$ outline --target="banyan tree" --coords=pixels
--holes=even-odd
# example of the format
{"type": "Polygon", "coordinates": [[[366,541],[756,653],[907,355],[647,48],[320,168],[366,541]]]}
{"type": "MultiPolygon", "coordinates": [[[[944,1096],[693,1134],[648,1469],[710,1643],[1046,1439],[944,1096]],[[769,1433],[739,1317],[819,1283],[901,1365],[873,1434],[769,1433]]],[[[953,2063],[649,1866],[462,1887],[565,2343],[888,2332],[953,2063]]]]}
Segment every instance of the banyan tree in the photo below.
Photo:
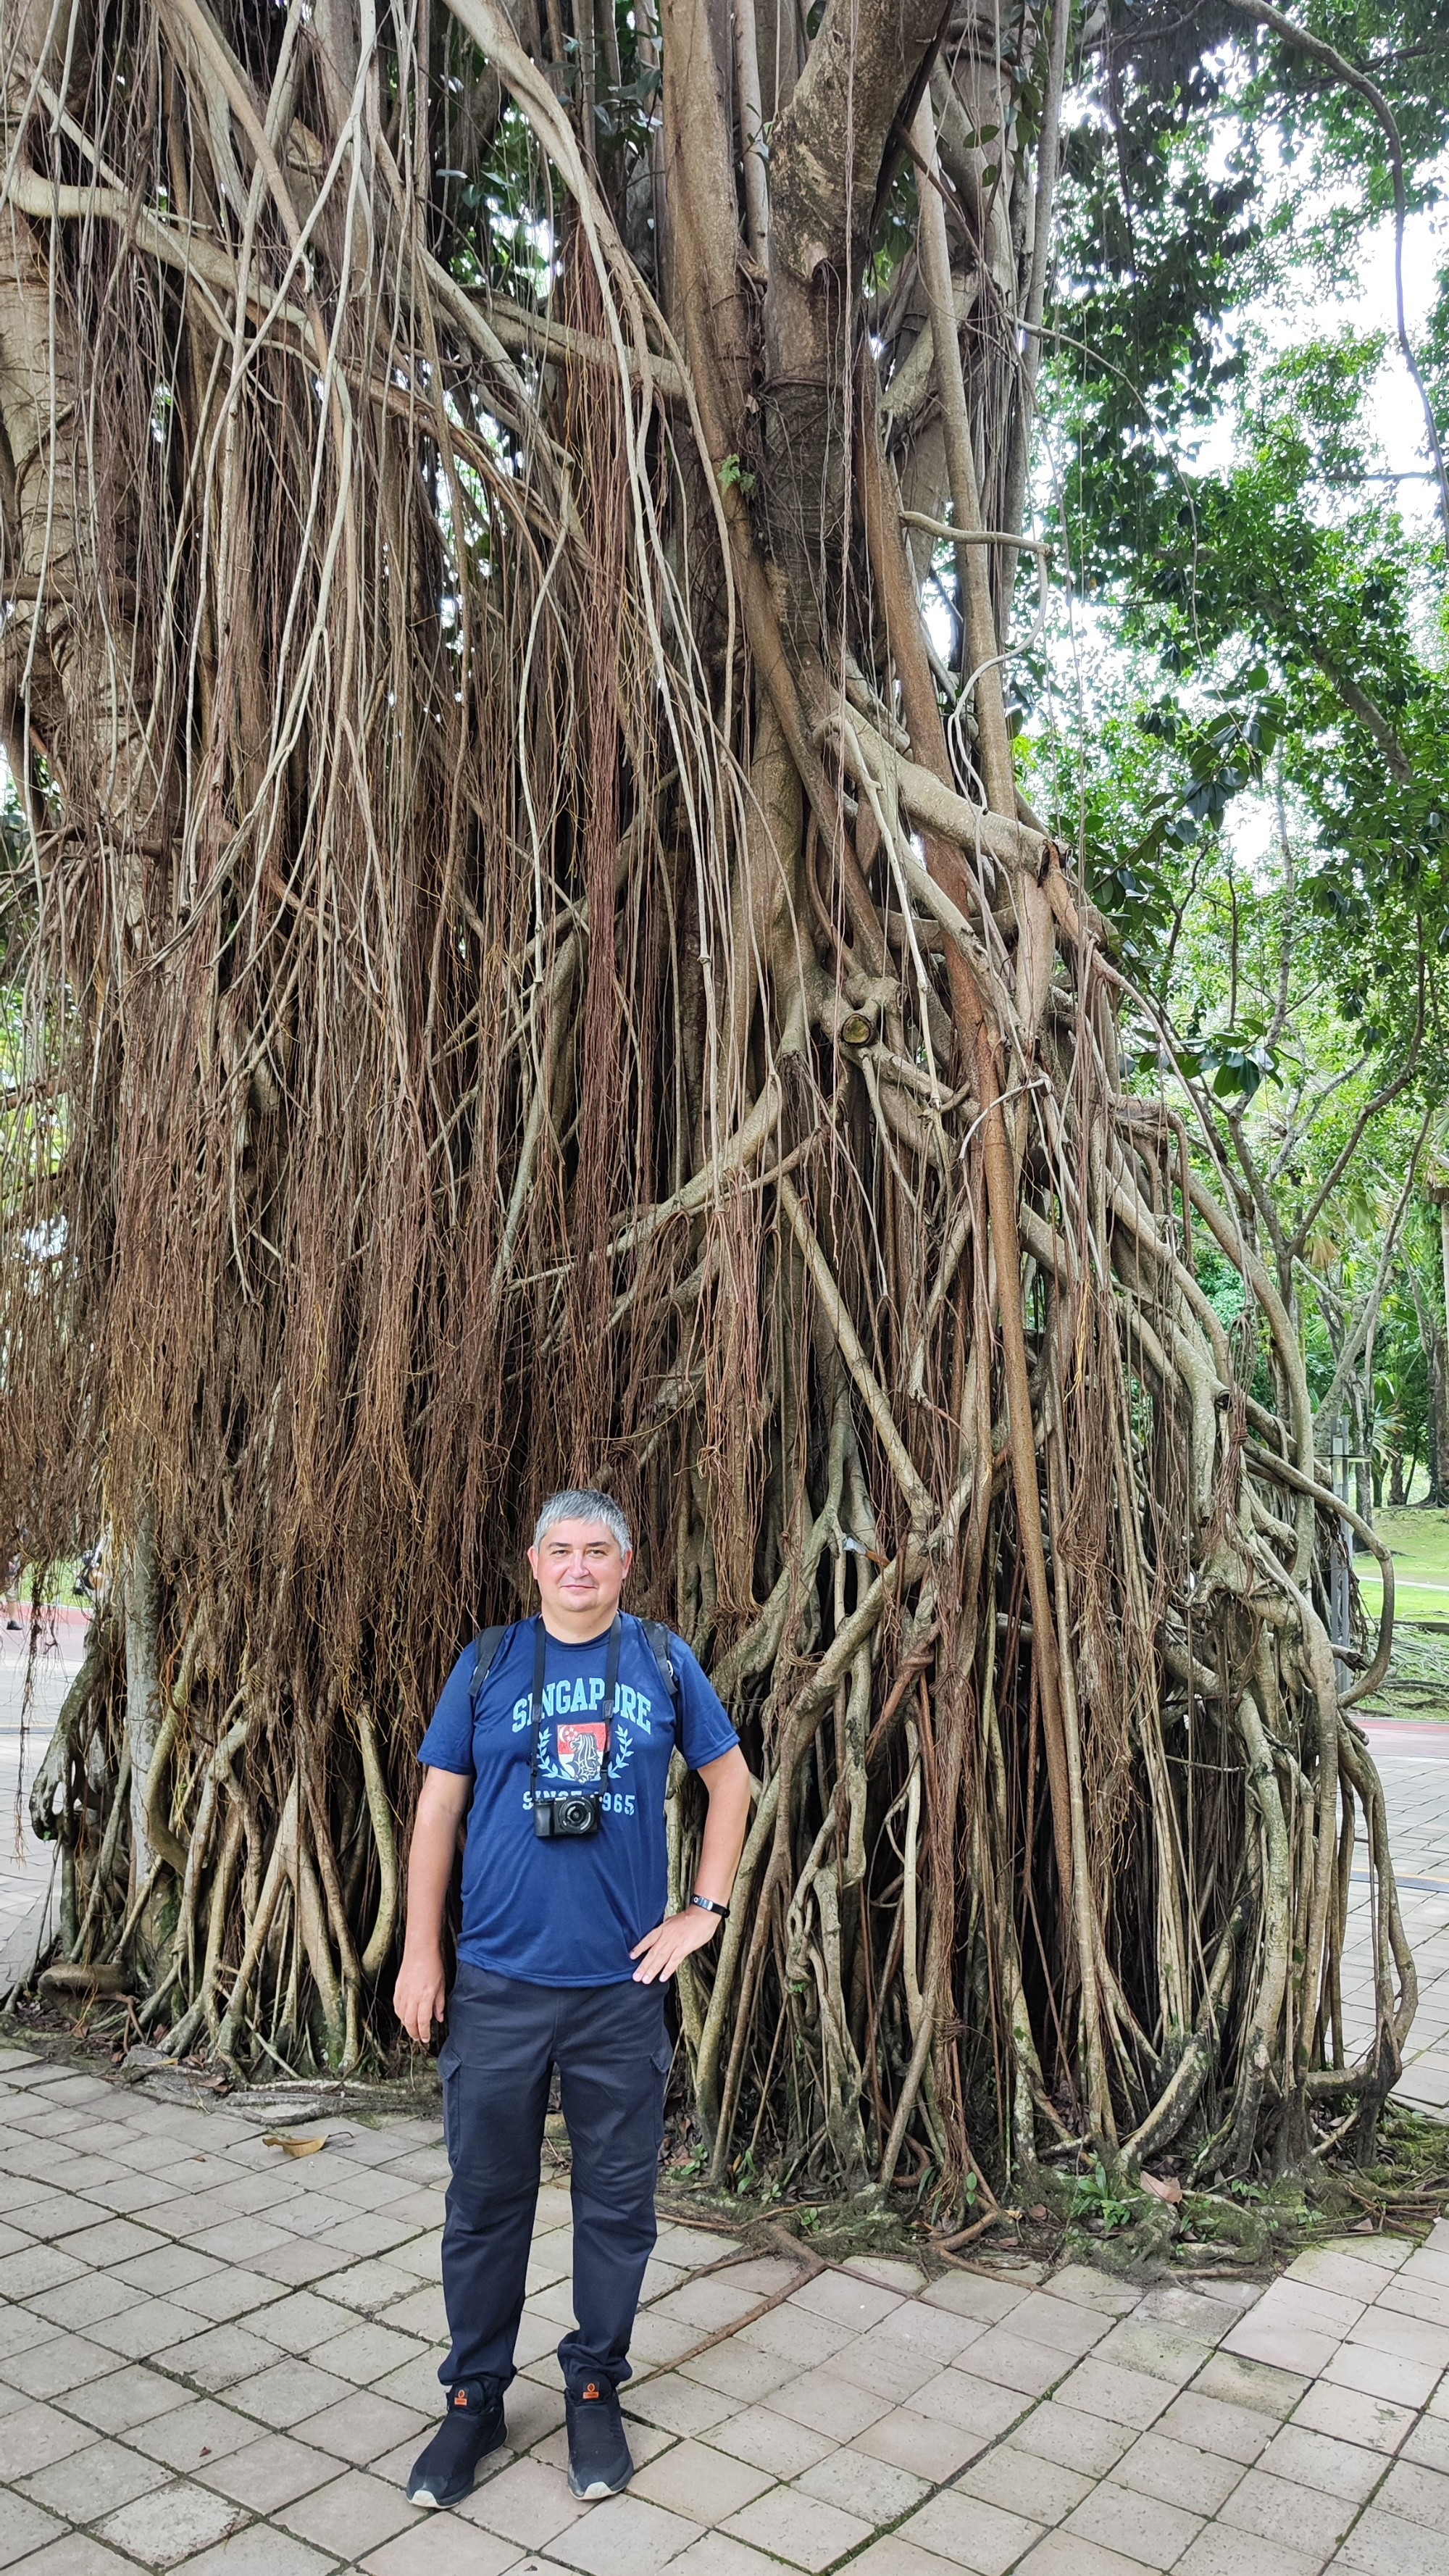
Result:
{"type": "MultiPolygon", "coordinates": [[[[375,2066],[397,2048],[388,2006],[419,1733],[442,1675],[473,1629],[521,1609],[524,1523],[551,1485],[606,1482],[640,1533],[632,1600],[691,1639],[739,1723],[758,1789],[734,1913],[678,1997],[689,2086],[714,2169],[918,2186],[939,2212],[1084,2144],[1129,2178],[1151,2156],[1228,2174],[1373,2124],[1415,2006],[1376,1774],[1352,1710],[1383,1673],[1388,1637],[1329,1640],[1326,1610],[1346,1513],[1322,1487],[1296,1330],[1201,1136],[1123,1066],[1128,990],[1077,864],[1017,792],[1009,670],[1038,569],[1023,531],[1059,172],[1069,6],[942,0],[396,0],[5,0],[0,68],[0,718],[16,790],[4,1148],[0,1531],[44,1564],[104,1534],[103,1601],[30,1806],[59,1851],[61,1955],[127,1967],[141,2029],[238,2076],[375,2066]],[[1354,1857],[1371,1872],[1376,2031],[1363,2057],[1345,2050],[1339,1974],[1354,1857]],[[1209,1242],[1245,1291],[1230,1330],[1198,1282],[1209,1242]]],[[[686,1783],[671,1803],[671,1865],[686,1884],[699,1819],[686,1783]]]]}

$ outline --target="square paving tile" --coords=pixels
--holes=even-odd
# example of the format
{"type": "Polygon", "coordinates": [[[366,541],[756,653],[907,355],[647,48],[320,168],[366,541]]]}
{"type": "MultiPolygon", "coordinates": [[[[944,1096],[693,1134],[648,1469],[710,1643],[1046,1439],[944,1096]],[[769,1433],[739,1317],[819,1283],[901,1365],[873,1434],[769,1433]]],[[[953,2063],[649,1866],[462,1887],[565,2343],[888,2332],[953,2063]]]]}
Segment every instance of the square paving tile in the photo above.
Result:
{"type": "Polygon", "coordinates": [[[359,2563],[366,2576],[503,2576],[503,2571],[518,2563],[521,2554],[516,2545],[441,2513],[416,2518],[413,2525],[365,2556],[359,2563]]]}
{"type": "Polygon", "coordinates": [[[347,2309],[307,2288],[287,2294],[272,2283],[273,2296],[270,2301],[259,2305],[254,2315],[249,2317],[245,2330],[296,2356],[311,2356],[319,2345],[348,2330],[354,2321],[347,2309]]]}
{"type": "Polygon", "coordinates": [[[798,2375],[797,2365],[781,2356],[758,2351],[732,2337],[684,2363],[681,2375],[731,2396],[742,2404],[764,2399],[798,2375]]]}
{"type": "Polygon", "coordinates": [[[76,2233],[67,2239],[66,2252],[90,2266],[101,2268],[166,2250],[166,2239],[122,2216],[114,2218],[76,2233]]]}
{"type": "Polygon", "coordinates": [[[1240,2530],[1253,2532],[1267,2540],[1328,2558],[1353,2524],[1359,2507],[1339,2496],[1320,2493],[1257,2468],[1248,2471],[1223,2508],[1219,2520],[1240,2530]]]}
{"type": "MultiPolygon", "coordinates": [[[[56,2332],[47,2328],[43,2338],[26,2349],[9,2353],[0,2363],[0,2375],[11,2385],[36,2399],[56,2398],[109,2374],[118,2368],[117,2356],[80,2336],[56,2332]]],[[[4,2311],[0,2309],[0,2323],[4,2323],[4,2311]]]]}
{"type": "Polygon", "coordinates": [[[786,2303],[862,2332],[900,2306],[900,2294],[847,2273],[828,2270],[803,2285],[786,2303]]]}
{"type": "Polygon", "coordinates": [[[8,2480],[17,2481],[76,2454],[98,2438],[96,2433],[53,2407],[25,2401],[5,2415],[0,2433],[0,2456],[3,2460],[3,2473],[8,2480]]]}
{"type": "Polygon", "coordinates": [[[677,2559],[700,2534],[699,2525],[644,2500],[624,2495],[587,2510],[583,2518],[555,2537],[549,2555],[592,2576],[653,2576],[653,2572],[677,2559]]]}
{"type": "Polygon", "coordinates": [[[1078,2535],[1103,2547],[1109,2547],[1149,2569],[1164,2570],[1173,2567],[1203,2526],[1202,2517],[1183,2508],[1113,2481],[1099,2483],[1070,2516],[1063,2527],[1065,2534],[1078,2535]]]}
{"type": "Polygon", "coordinates": [[[102,2273],[87,2272],[53,2290],[38,2293],[27,2303],[32,2310],[61,2328],[83,2330],[88,2324],[142,2303],[143,2293],[102,2273]]]}
{"type": "Polygon", "coordinates": [[[959,2490],[1046,2527],[1057,2524],[1092,2491],[1091,2477],[1017,2446],[1012,2438],[990,2450],[963,2474],[958,2483],[959,2490]]]}
{"type": "Polygon", "coordinates": [[[284,2295],[283,2286],[244,2266],[230,2267],[207,2257],[205,2271],[188,2283],[178,2283],[169,2294],[175,2304],[218,2326],[243,2317],[252,2317],[260,2308],[284,2295]]]}
{"type": "Polygon", "coordinates": [[[169,2472],[125,2445],[101,2438],[88,2446],[83,2453],[84,2470],[62,2459],[26,2478],[23,2489],[32,2501],[68,2520],[90,2522],[165,2483],[169,2472]]]}
{"type": "Polygon", "coordinates": [[[162,2239],[140,2260],[122,2261],[113,2267],[113,2279],[146,2295],[170,2295],[178,2289],[191,2286],[205,2277],[220,2278],[220,2268],[190,2247],[162,2239]]]}
{"type": "Polygon", "coordinates": [[[701,2538],[672,2563],[672,2576],[777,2576],[779,2562],[766,2557],[723,2531],[706,2531],[701,2538]]]}
{"type": "Polygon", "coordinates": [[[0,2296],[8,2300],[22,2301],[36,2294],[76,2279],[84,2269],[57,2245],[34,2243],[24,2247],[22,2251],[0,2258],[0,2296]]]}
{"type": "Polygon", "coordinates": [[[1027,2412],[1032,2401],[1025,2393],[975,2376],[957,2364],[944,2371],[913,2395],[910,2411],[951,2425],[958,2431],[989,2440],[1006,2431],[1027,2412]]]}
{"type": "Polygon", "coordinates": [[[1346,2338],[1349,2343],[1394,2357],[1443,2370],[1449,2366],[1449,2325],[1428,2323],[1423,2320],[1391,2313],[1380,2303],[1365,2311],[1346,2338]]]}
{"type": "Polygon", "coordinates": [[[1205,2366],[1194,2383],[1193,2394],[1210,2397],[1282,2420],[1290,2414],[1309,2384],[1305,2375],[1220,2349],[1205,2366]]]}
{"type": "Polygon", "coordinates": [[[1142,2434],[1120,2460],[1113,2473],[1118,2484],[1200,2515],[1213,2515],[1221,2506],[1245,2473],[1242,2462],[1207,2449],[1193,2447],[1158,2429],[1142,2434]]]}
{"type": "Polygon", "coordinates": [[[1371,2504],[1355,2525],[1333,2563],[1335,2569],[1361,2571],[1364,2576],[1401,2576],[1442,2576],[1449,2565],[1449,2554],[1438,2536],[1371,2504]]]}
{"type": "Polygon", "coordinates": [[[1432,2468],[1401,2460],[1392,2467],[1376,2499],[1383,2510],[1449,2539],[1449,2477],[1432,2468]]]}
{"type": "Polygon", "coordinates": [[[1079,2364],[1054,2392],[1058,2403],[1141,2431],[1151,2425],[1170,2403],[1173,2395],[1171,2384],[1141,2373],[1100,2361],[1093,2357],[1079,2364]]]}
{"type": "Polygon", "coordinates": [[[1016,2389],[1031,2397],[1041,2396],[1070,2370],[1078,2356],[1073,2349],[1053,2348],[1044,2342],[1018,2333],[1014,2316],[1001,2325],[990,2328],[966,2350],[959,2366],[975,2377],[1016,2389]]]}
{"type": "Polygon", "coordinates": [[[951,2272],[934,2282],[922,2295],[922,2304],[975,2319],[984,2324],[997,2323],[1030,2294],[1030,2285],[1023,2282],[1020,2286],[981,2273],[951,2272]]]}
{"type": "Polygon", "coordinates": [[[1013,2446],[1093,2478],[1108,2474],[1137,2437],[1131,2428],[1048,2400],[1025,2414],[1010,2436],[1013,2446]]]}
{"type": "Polygon", "coordinates": [[[1208,2526],[1179,2561],[1175,2576],[1317,2576],[1323,2562],[1318,2553],[1304,2551],[1217,2523],[1208,2526]]]}
{"type": "Polygon", "coordinates": [[[418,2442],[428,2427],[427,2417],[373,2391],[351,2392],[345,2400],[307,2420],[304,2428],[308,2442],[356,2466],[366,2466],[403,2441],[418,2442]]]}
{"type": "Polygon", "coordinates": [[[296,2536],[350,2561],[387,2540],[416,2518],[416,2510],[391,2484],[353,2469],[278,2509],[276,2519],[296,2536]]]}
{"type": "Polygon", "coordinates": [[[376,2323],[354,2323],[328,2341],[313,2348],[312,2357],[318,2367],[331,2372],[342,2379],[366,2386],[412,2362],[427,2361],[436,2369],[436,2361],[418,2339],[376,2323]]]}
{"type": "Polygon", "coordinates": [[[1417,2419],[1411,2408],[1322,2380],[1311,2387],[1290,2420],[1293,2425],[1388,2455],[1397,2451],[1417,2419]]]}
{"type": "Polygon", "coordinates": [[[272,2526],[255,2526],[241,2531],[186,2562],[187,2576],[332,2576],[336,2560],[272,2526]]]}
{"type": "Polygon", "coordinates": [[[766,2402],[775,2410],[820,2432],[829,2432],[837,2442],[847,2441],[892,2409],[890,2396],[876,2396],[834,2373],[828,2365],[815,2370],[795,2373],[766,2396],[766,2402]]]}
{"type": "Polygon", "coordinates": [[[337,2459],[282,2433],[261,2433],[256,2440],[224,2458],[206,2463],[197,2473],[199,2482],[259,2514],[270,2514],[337,2476],[337,2459]]]}
{"type": "Polygon", "coordinates": [[[724,2527],[733,2537],[816,2575],[818,2571],[860,2546],[872,2537],[872,2524],[859,2516],[791,2487],[771,2491],[733,2516],[724,2527]]]}
{"type": "Polygon", "coordinates": [[[692,2327],[695,2337],[740,2323],[760,2302],[760,2292],[738,2283],[732,2270],[715,2276],[686,2281],[685,2285],[651,2304],[650,2314],[692,2327]]]}
{"type": "MultiPolygon", "coordinates": [[[[861,2351],[869,2340],[844,2326],[801,2310],[787,2302],[739,2329],[733,2340],[747,2348],[782,2358],[803,2367],[814,2367],[834,2357],[841,2349],[861,2351]]],[[[928,2363],[928,2373],[941,2365],[933,2361],[928,2363]]]]}
{"type": "Polygon", "coordinates": [[[1414,2409],[1424,2406],[1432,2398],[1442,2376],[1434,2364],[1380,2352],[1361,2344],[1347,2343],[1340,2346],[1325,2370],[1320,2385],[1337,2386],[1414,2409]]]}
{"type": "Polygon", "coordinates": [[[1020,2515],[955,2489],[948,2489],[932,2499],[902,2525],[898,2537],[978,2576],[1001,2576],[1041,2534],[1041,2526],[1020,2515]]]}
{"type": "Polygon", "coordinates": [[[591,2508],[570,2496],[565,2476],[555,2467],[529,2459],[516,2460],[480,2487],[461,2509],[466,2518],[529,2550],[545,2550],[579,2517],[602,2508],[591,2508]]]}
{"type": "Polygon", "coordinates": [[[852,2338],[830,2357],[828,2366],[833,2373],[870,2393],[880,2394],[896,2405],[909,2404],[919,2388],[939,2375],[941,2365],[936,2355],[901,2343],[872,2343],[868,2336],[852,2338]]]}
{"type": "Polygon", "coordinates": [[[703,2526],[718,2526],[773,2484],[772,2472],[754,2467],[740,2458],[700,2442],[684,2441],[674,2445],[636,2473],[628,2491],[703,2526]]]}
{"type": "Polygon", "coordinates": [[[936,2485],[952,2477],[993,2438],[899,2407],[855,2437],[853,2448],[936,2485]]]}
{"type": "Polygon", "coordinates": [[[857,2351],[899,2347],[927,2354],[941,2367],[957,2359],[987,2328],[987,2321],[928,2305],[923,2299],[910,2299],[857,2338],[857,2351]]]}
{"type": "Polygon", "coordinates": [[[1212,2344],[1166,2320],[1135,2316],[1117,2322],[1096,2348],[1095,2359],[1170,2381],[1176,2388],[1188,2384],[1212,2355],[1212,2344]]]}
{"type": "MultiPolygon", "coordinates": [[[[836,2446],[830,2436],[798,2424],[764,2405],[734,2412],[702,2434],[710,2446],[780,2479],[792,2479],[834,2453],[836,2446]]],[[[858,2447],[868,2449],[873,2435],[882,2428],[878,2425],[858,2438],[858,2447]]]]}
{"type": "Polygon", "coordinates": [[[75,2531],[53,2542],[22,2561],[23,2576],[134,2576],[134,2562],[124,2559],[88,2535],[75,2531]]]}
{"type": "Polygon", "coordinates": [[[1259,2465],[1264,2472],[1362,2505],[1384,2476],[1386,2464],[1382,2454],[1352,2442],[1313,2431],[1296,2418],[1274,2436],[1259,2465]]]}
{"type": "Polygon", "coordinates": [[[1449,2473],[1449,2422],[1429,2415],[1418,2420],[1402,2446],[1402,2457],[1419,2465],[1449,2473]]]}
{"type": "Polygon", "coordinates": [[[195,2474],[211,2461],[218,2461],[259,2438],[257,2424],[209,2397],[187,2402],[130,2431],[127,2444],[139,2453],[180,2473],[195,2474]]]}
{"type": "Polygon", "coordinates": [[[895,2522],[926,2498],[931,2482],[849,2445],[836,2451],[793,2481],[798,2491],[834,2504],[873,2526],[895,2522]]]}
{"type": "Polygon", "coordinates": [[[1058,2529],[1051,2532],[1019,2562],[1019,2576],[1141,2576],[1140,2563],[1093,2543],[1079,2534],[1068,2534],[1058,2529]]]}
{"type": "Polygon", "coordinates": [[[1010,2311],[1009,2326],[1011,2333],[1039,2342],[1055,2353],[1079,2358],[1109,2333],[1113,2319],[1086,2306],[1039,2292],[1032,2292],[1010,2311]]]}
{"type": "MultiPolygon", "coordinates": [[[[394,2307],[435,2296],[441,2302],[440,2286],[420,2287],[416,2275],[385,2256],[357,2261],[326,2276],[328,2298],[352,2311],[390,2315],[394,2307]]],[[[410,2330],[424,2332],[433,2330],[420,2322],[420,2317],[402,2316],[397,2321],[410,2330]]]]}
{"type": "Polygon", "coordinates": [[[288,2359],[230,2386],[230,2404],[276,2429],[285,2430],[339,2402],[348,2394],[347,2383],[300,2360],[288,2359]]]}
{"type": "Polygon", "coordinates": [[[168,2569],[224,2538],[246,2518],[242,2508],[192,2482],[175,2480],[129,2503],[100,2525],[98,2536],[139,2559],[149,2569],[168,2569]]]}
{"type": "MultiPolygon", "coordinates": [[[[724,2423],[726,2419],[741,2412],[741,2401],[708,2385],[677,2373],[664,2373],[641,2384],[631,2382],[623,2393],[624,2415],[639,2418],[681,2435],[701,2434],[724,2423]]],[[[511,2405],[519,2387],[516,2381],[507,2404],[511,2405]]]]}
{"type": "Polygon", "coordinates": [[[276,2364],[276,2347],[243,2326],[232,2324],[193,2334],[185,2347],[184,2376],[213,2394],[259,2374],[276,2364]]]}
{"type": "Polygon", "coordinates": [[[168,2359],[196,2337],[199,2322],[194,2314],[162,2298],[144,2299],[114,2315],[87,2323],[88,2338],[127,2360],[145,2360],[160,2355],[168,2359]]]}

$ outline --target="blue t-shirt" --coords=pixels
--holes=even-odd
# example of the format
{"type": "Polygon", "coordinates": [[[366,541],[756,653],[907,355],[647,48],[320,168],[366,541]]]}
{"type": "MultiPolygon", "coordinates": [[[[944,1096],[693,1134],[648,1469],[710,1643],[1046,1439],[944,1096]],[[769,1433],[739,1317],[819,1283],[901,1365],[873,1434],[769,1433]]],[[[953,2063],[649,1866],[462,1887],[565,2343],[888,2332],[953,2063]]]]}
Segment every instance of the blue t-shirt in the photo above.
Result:
{"type": "MultiPolygon", "coordinates": [[[[460,1958],[510,1978],[554,1986],[593,1986],[629,1981],[636,1968],[629,1952],[663,1917],[667,1901],[667,1848],[664,1805],[670,1760],[676,1746],[692,1771],[706,1766],[738,1745],[737,1732],[695,1657],[680,1639],[671,1637],[671,1656],[678,1686],[677,1713],[640,1622],[625,1614],[622,1632],[611,1750],[599,1832],[589,1838],[540,1839],[535,1830],[530,1774],[536,1618],[510,1627],[478,1696],[476,1720],[470,1706],[475,1650],[471,1643],[452,1670],[419,1750],[420,1763],[474,1778],[463,1859],[460,1958]]],[[[581,1645],[548,1637],[539,1764],[540,1790],[597,1789],[604,1736],[602,1719],[608,1632],[581,1645]]]]}

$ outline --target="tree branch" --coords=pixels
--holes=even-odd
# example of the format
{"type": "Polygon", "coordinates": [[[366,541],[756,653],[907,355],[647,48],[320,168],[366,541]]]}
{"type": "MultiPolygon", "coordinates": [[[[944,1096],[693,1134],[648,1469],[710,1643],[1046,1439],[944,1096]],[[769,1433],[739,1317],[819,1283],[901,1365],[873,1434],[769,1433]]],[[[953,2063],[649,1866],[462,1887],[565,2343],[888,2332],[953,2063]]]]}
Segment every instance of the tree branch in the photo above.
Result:
{"type": "Polygon", "coordinates": [[[1407,212],[1402,139],[1391,106],[1377,84],[1329,43],[1303,29],[1265,0],[1229,0],[1229,5],[1324,66],[1369,104],[1386,138],[1394,194],[1396,334],[1403,359],[1418,394],[1424,418],[1428,450],[1432,458],[1445,537],[1449,545],[1449,478],[1431,400],[1408,334],[1403,285],[1403,243],[1407,212]]]}

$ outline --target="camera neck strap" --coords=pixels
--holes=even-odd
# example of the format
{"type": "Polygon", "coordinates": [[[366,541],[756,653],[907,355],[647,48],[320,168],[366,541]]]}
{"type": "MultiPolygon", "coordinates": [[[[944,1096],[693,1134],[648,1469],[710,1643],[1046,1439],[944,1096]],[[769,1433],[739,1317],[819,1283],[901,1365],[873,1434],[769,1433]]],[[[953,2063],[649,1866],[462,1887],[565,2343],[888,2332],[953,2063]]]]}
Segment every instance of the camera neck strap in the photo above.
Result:
{"type": "MultiPolygon", "coordinates": [[[[531,1788],[536,1794],[538,1779],[544,1719],[543,1697],[545,1684],[548,1635],[543,1617],[540,1613],[536,1618],[534,1666],[531,1702],[532,1726],[530,1772],[531,1788]]],[[[602,1715],[604,1734],[599,1781],[601,1787],[607,1784],[612,1747],[612,1730],[622,1638],[621,1617],[616,1613],[608,1635],[602,1715]]]]}

